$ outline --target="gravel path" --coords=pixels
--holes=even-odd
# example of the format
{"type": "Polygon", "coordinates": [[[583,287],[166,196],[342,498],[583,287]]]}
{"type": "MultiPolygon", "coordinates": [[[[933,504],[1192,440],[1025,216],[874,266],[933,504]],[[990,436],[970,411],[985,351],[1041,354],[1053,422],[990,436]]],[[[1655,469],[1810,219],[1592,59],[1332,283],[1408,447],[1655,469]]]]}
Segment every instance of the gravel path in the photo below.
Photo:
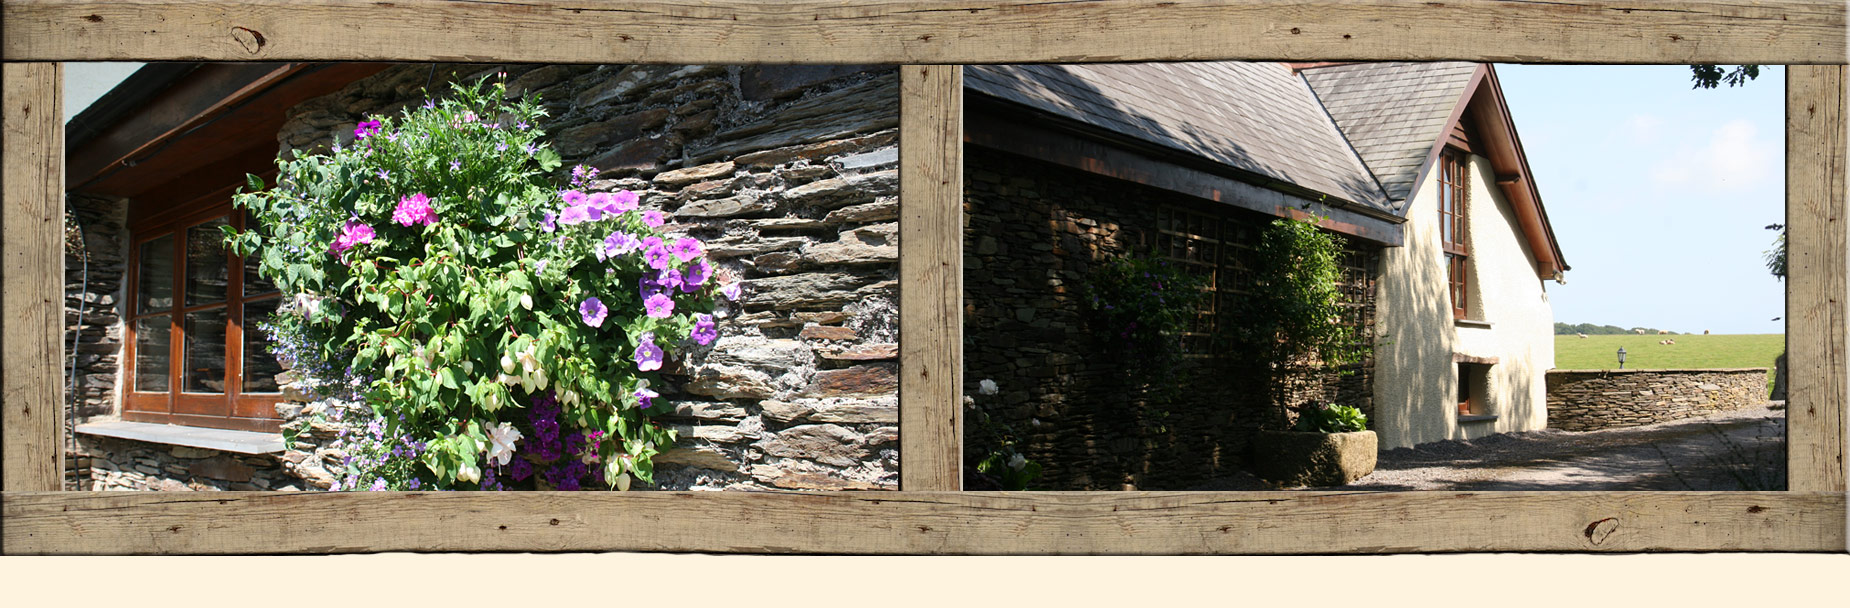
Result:
{"type": "MultiPolygon", "coordinates": [[[[1782,401],[1761,406],[1704,417],[1638,427],[1587,432],[1547,430],[1495,435],[1471,441],[1445,441],[1382,452],[1375,472],[1343,489],[1392,490],[1785,490],[1785,413],[1782,401]]],[[[1246,490],[1269,489],[1264,482],[1247,474],[1218,479],[1191,490],[1246,490]]]]}

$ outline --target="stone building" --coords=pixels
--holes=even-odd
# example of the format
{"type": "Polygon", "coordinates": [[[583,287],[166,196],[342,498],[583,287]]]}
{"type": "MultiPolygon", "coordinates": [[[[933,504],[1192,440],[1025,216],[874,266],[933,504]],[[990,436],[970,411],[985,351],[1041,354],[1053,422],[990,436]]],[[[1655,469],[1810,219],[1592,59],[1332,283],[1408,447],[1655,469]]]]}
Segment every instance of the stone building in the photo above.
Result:
{"type": "MultiPolygon", "coordinates": [[[[392,113],[453,81],[503,76],[512,94],[537,93],[551,115],[543,127],[567,162],[601,169],[595,189],[629,189],[674,218],[674,229],[704,238],[713,257],[751,287],[711,350],[691,353],[671,399],[681,445],[658,458],[658,488],[895,489],[897,482],[897,71],[881,66],[538,66],[274,64],[150,64],[70,122],[67,135],[72,245],[66,319],[75,340],[76,439],[93,463],[86,486],[102,489],[326,489],[343,464],[333,441],[345,404],[300,395],[266,351],[254,321],[275,308],[278,296],[212,241],[213,223],[243,224],[228,202],[246,174],[271,175],[275,157],[339,144],[367,114],[392,113]]],[[[1293,389],[1293,399],[1354,403],[1370,413],[1386,447],[1541,426],[1541,389],[1552,333],[1542,281],[1565,271],[1489,67],[1470,64],[1297,65],[1221,63],[967,68],[966,181],[966,383],[973,411],[1014,436],[1046,472],[1036,489],[1179,489],[1238,467],[1258,415],[1251,385],[1214,376],[1213,333],[1227,326],[1256,233],[1275,217],[1322,216],[1325,229],[1348,236],[1344,284],[1350,319],[1376,341],[1376,356],[1293,389]],[[1214,309],[1203,310],[1186,398],[1157,409],[1145,387],[1102,354],[1075,301],[1090,268],[1106,258],[1156,252],[1214,277],[1214,309]]],[[[967,423],[970,458],[987,448],[983,429],[967,423]]]]}

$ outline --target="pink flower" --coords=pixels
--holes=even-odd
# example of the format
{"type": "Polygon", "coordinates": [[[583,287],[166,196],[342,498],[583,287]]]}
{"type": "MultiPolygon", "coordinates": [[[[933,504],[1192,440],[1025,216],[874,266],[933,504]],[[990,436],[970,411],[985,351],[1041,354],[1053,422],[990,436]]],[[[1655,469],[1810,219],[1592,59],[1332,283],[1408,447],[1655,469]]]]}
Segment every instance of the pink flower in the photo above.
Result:
{"type": "Polygon", "coordinates": [[[428,197],[422,193],[417,193],[400,199],[392,219],[403,226],[422,225],[427,226],[437,222],[438,218],[434,210],[430,207],[428,197]]]}
{"type": "Polygon", "coordinates": [[[580,308],[581,316],[584,323],[593,327],[599,327],[606,317],[607,313],[607,309],[600,299],[594,296],[586,299],[581,303],[580,308]]]}
{"type": "Polygon", "coordinates": [[[615,213],[621,213],[633,210],[637,208],[639,203],[639,198],[637,194],[631,191],[624,190],[613,194],[612,198],[614,205],[615,213]]]}
{"type": "Polygon", "coordinates": [[[658,270],[666,269],[671,265],[672,255],[666,246],[658,242],[645,250],[644,255],[645,260],[651,268],[658,270]]]}
{"type": "Polygon", "coordinates": [[[382,127],[382,122],[375,120],[359,122],[354,131],[356,139],[362,139],[379,133],[382,127]]]}
{"type": "Polygon", "coordinates": [[[645,225],[654,228],[662,226],[665,222],[665,215],[660,211],[651,209],[643,212],[643,217],[645,225]]]}
{"type": "Polygon", "coordinates": [[[717,336],[717,328],[713,317],[709,314],[701,314],[696,317],[696,323],[690,334],[690,338],[694,339],[698,344],[705,345],[711,343],[717,336]]]}
{"type": "Polygon", "coordinates": [[[711,277],[712,269],[709,263],[705,260],[700,260],[686,268],[682,276],[681,290],[685,292],[694,292],[711,277]]]}
{"type": "Polygon", "coordinates": [[[341,234],[336,238],[331,247],[332,254],[340,255],[358,245],[373,242],[376,235],[372,228],[356,219],[346,223],[341,234]]]}
{"type": "Polygon", "coordinates": [[[682,262],[686,262],[701,255],[703,249],[700,242],[697,239],[687,238],[676,239],[672,246],[672,252],[675,258],[682,262]]]}
{"type": "Polygon", "coordinates": [[[721,294],[725,296],[730,301],[738,301],[742,295],[742,282],[735,282],[723,286],[720,290],[721,294]]]}
{"type": "Polygon", "coordinates": [[[674,304],[673,300],[665,294],[657,293],[648,297],[645,301],[645,308],[648,316],[652,318],[666,318],[672,315],[674,304]]]}

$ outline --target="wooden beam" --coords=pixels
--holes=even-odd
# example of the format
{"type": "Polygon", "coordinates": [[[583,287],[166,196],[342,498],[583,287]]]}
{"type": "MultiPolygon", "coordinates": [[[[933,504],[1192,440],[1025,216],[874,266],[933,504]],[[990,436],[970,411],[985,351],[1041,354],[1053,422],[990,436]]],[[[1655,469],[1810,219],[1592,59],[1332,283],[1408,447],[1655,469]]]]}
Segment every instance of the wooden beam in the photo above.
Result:
{"type": "Polygon", "coordinates": [[[1850,235],[1846,231],[1850,210],[1846,205],[1846,118],[1845,109],[1850,83],[1845,66],[1790,66],[1787,73],[1787,220],[1788,224],[1787,337],[1790,386],[1788,409],[1789,490],[1845,492],[1846,404],[1850,402],[1850,347],[1850,294],[1845,291],[1850,272],[1850,235]]]}
{"type": "Polygon", "coordinates": [[[627,551],[886,554],[1266,554],[1508,551],[1844,551],[1845,494],[1822,492],[1373,492],[929,492],[339,493],[98,493],[8,493],[3,500],[5,554],[356,553],[399,551],[627,551]]]}
{"type": "Polygon", "coordinates": [[[64,249],[62,70],[59,64],[7,64],[0,67],[4,93],[4,163],[3,197],[0,201],[0,312],[0,419],[0,448],[4,453],[0,484],[5,491],[49,491],[62,489],[64,390],[62,365],[64,249]]]}
{"type": "Polygon", "coordinates": [[[901,490],[910,491],[961,490],[962,466],[963,223],[963,75],[961,66],[900,66],[900,352],[901,490]]]}
{"type": "Polygon", "coordinates": [[[1842,0],[1762,0],[1755,2],[1659,0],[1643,5],[1601,0],[1408,2],[1404,0],[1197,0],[1098,0],[1083,2],[840,0],[710,0],[696,4],[658,1],[545,0],[492,2],[317,0],[292,1],[10,0],[4,6],[2,48],[7,61],[215,60],[506,61],[581,63],[868,63],[933,64],[1181,60],[1449,60],[1580,63],[1843,63],[1846,53],[1844,6],[1842,0]]]}

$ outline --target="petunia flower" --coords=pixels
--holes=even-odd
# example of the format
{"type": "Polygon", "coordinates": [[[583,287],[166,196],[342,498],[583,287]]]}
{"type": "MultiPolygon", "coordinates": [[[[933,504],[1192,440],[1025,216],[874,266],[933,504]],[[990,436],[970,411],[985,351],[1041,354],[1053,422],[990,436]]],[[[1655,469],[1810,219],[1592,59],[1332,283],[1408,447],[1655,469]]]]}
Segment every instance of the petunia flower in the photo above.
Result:
{"type": "Polygon", "coordinates": [[[738,301],[742,295],[743,282],[734,282],[721,287],[720,292],[724,296],[730,301],[738,301]]]}
{"type": "MultiPolygon", "coordinates": [[[[672,316],[672,312],[674,308],[674,301],[668,296],[660,292],[649,297],[645,301],[645,306],[648,317],[655,318],[666,318],[672,316]]],[[[599,318],[599,322],[601,322],[602,314],[600,311],[599,318]]]]}
{"type": "Polygon", "coordinates": [[[607,309],[598,297],[592,296],[582,301],[579,308],[583,322],[591,327],[600,327],[607,314],[607,309]]]}
{"type": "Polygon", "coordinates": [[[644,253],[644,258],[651,268],[658,270],[667,269],[672,262],[673,255],[667,247],[659,243],[648,247],[644,253]]]}
{"type": "Polygon", "coordinates": [[[700,242],[697,239],[687,238],[676,239],[672,245],[671,251],[678,260],[682,262],[687,262],[701,255],[703,249],[700,242]]]}
{"type": "Polygon", "coordinates": [[[696,322],[689,336],[699,344],[704,345],[710,344],[717,336],[716,324],[712,315],[704,313],[696,316],[696,322]]]}
{"type": "Polygon", "coordinates": [[[638,250],[641,246],[641,242],[634,234],[618,231],[613,231],[604,239],[601,253],[604,258],[612,258],[638,250]]]}
{"type": "Polygon", "coordinates": [[[654,228],[662,226],[665,222],[665,215],[660,211],[652,209],[643,211],[642,215],[645,225],[654,228]]]}
{"type": "Polygon", "coordinates": [[[544,213],[541,222],[541,227],[544,232],[550,233],[555,231],[557,227],[556,222],[558,216],[554,213],[549,211],[544,213]]]}
{"type": "Polygon", "coordinates": [[[585,206],[571,206],[563,210],[556,219],[557,223],[561,225],[574,225],[597,219],[590,215],[595,211],[585,206]]]}
{"type": "Polygon", "coordinates": [[[622,213],[634,210],[638,207],[639,201],[639,197],[635,192],[624,190],[612,194],[612,202],[614,213],[622,213]]]}
{"type": "Polygon", "coordinates": [[[682,274],[683,281],[680,288],[685,292],[692,293],[705,283],[712,276],[712,267],[707,261],[703,259],[686,268],[682,274]]]}
{"type": "Polygon", "coordinates": [[[654,342],[654,333],[645,331],[639,338],[639,342],[632,359],[637,363],[639,371],[652,371],[661,369],[665,352],[654,342]]]}
{"type": "Polygon", "coordinates": [[[584,192],[576,190],[569,190],[561,192],[562,201],[568,206],[580,206],[585,204],[588,198],[584,192]]]}
{"type": "Polygon", "coordinates": [[[647,409],[651,407],[654,398],[659,396],[659,393],[650,389],[650,382],[645,378],[638,380],[638,386],[636,390],[633,394],[638,398],[638,409],[647,409]]]}

